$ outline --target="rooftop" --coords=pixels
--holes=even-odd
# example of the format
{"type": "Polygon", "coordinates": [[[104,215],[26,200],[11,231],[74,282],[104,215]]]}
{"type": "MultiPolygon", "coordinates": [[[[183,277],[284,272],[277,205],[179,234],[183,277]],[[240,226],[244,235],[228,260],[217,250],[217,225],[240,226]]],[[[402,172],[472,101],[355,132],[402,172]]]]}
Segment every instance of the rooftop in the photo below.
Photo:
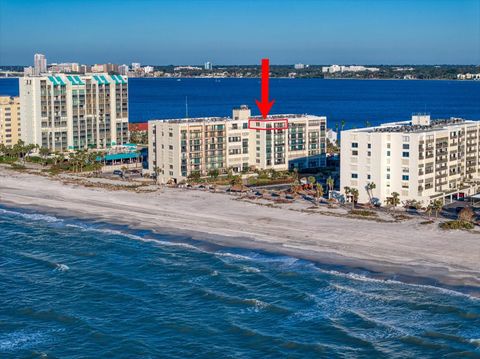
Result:
{"type": "Polygon", "coordinates": [[[453,126],[468,124],[474,124],[478,122],[471,120],[467,120],[460,118],[453,118],[448,119],[442,119],[432,120],[425,123],[416,123],[411,121],[407,121],[388,123],[383,124],[379,126],[365,128],[361,128],[355,131],[361,132],[386,133],[416,133],[431,132],[445,130],[453,126]]]}
{"type": "MultiPolygon", "coordinates": [[[[150,120],[149,122],[153,121],[156,122],[167,122],[176,124],[179,123],[211,123],[227,121],[235,121],[230,117],[201,117],[199,118],[194,118],[172,119],[164,119],[150,120]]],[[[307,118],[321,118],[325,116],[320,116],[305,114],[278,114],[274,115],[268,116],[266,120],[284,119],[307,118]]],[[[249,119],[254,119],[263,120],[262,116],[250,116],[249,119]]]]}

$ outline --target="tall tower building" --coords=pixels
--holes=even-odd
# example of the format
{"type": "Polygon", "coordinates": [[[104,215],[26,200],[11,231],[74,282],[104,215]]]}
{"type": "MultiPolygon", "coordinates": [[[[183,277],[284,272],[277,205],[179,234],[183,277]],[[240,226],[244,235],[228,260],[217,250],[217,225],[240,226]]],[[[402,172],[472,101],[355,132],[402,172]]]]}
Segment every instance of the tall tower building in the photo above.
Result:
{"type": "Polygon", "coordinates": [[[37,77],[38,76],[43,73],[46,73],[47,71],[47,61],[45,55],[41,54],[35,54],[34,57],[34,73],[37,77]]]}
{"type": "Polygon", "coordinates": [[[84,76],[59,74],[52,75],[20,78],[21,126],[22,130],[21,139],[28,144],[36,144],[42,147],[46,147],[53,151],[77,150],[91,148],[101,149],[116,145],[128,143],[128,78],[118,75],[109,75],[104,73],[84,76]]]}

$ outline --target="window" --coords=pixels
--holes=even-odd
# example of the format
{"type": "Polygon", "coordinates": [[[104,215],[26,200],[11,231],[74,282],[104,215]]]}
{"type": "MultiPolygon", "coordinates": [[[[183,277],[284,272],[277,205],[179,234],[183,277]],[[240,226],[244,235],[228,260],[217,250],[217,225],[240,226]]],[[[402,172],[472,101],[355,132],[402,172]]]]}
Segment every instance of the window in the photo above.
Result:
{"type": "Polygon", "coordinates": [[[402,175],[402,181],[408,181],[409,179],[409,175],[402,175]]]}
{"type": "Polygon", "coordinates": [[[370,149],[371,149],[371,143],[368,143],[367,148],[370,149]]]}
{"type": "Polygon", "coordinates": [[[390,179],[390,174],[387,174],[386,177],[388,179],[390,179]]]}
{"type": "Polygon", "coordinates": [[[356,150],[352,150],[352,156],[358,156],[358,151],[356,150]]]}
{"type": "Polygon", "coordinates": [[[356,142],[352,142],[352,148],[358,148],[358,143],[356,142]]]}
{"type": "Polygon", "coordinates": [[[408,150],[409,148],[409,144],[403,144],[403,148],[404,150],[408,150]]]}
{"type": "Polygon", "coordinates": [[[409,157],[409,152],[402,152],[402,157],[407,158],[409,157]]]}
{"type": "Polygon", "coordinates": [[[367,154],[368,157],[371,157],[371,151],[368,151],[367,154]]]}
{"type": "Polygon", "coordinates": [[[409,138],[410,140],[409,136],[403,136],[403,142],[409,142],[409,138]]]}
{"type": "Polygon", "coordinates": [[[369,173],[367,176],[368,181],[369,180],[371,179],[371,175],[369,173]]]}
{"type": "Polygon", "coordinates": [[[391,148],[391,144],[389,143],[387,143],[387,149],[390,149],[391,148]]]}
{"type": "Polygon", "coordinates": [[[390,156],[391,154],[391,152],[389,151],[387,151],[387,156],[390,156]]]}
{"type": "Polygon", "coordinates": [[[358,178],[358,174],[356,173],[352,173],[351,176],[352,179],[357,179],[358,178]]]}

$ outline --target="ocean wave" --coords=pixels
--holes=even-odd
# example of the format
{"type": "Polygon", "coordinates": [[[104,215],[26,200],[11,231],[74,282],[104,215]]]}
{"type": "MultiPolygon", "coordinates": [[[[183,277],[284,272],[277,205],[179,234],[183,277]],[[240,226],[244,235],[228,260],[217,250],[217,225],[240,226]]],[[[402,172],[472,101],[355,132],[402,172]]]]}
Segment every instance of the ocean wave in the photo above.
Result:
{"type": "Polygon", "coordinates": [[[55,266],[57,267],[53,270],[58,271],[65,272],[69,270],[70,269],[67,265],[59,263],[55,266]]]}
{"type": "Polygon", "coordinates": [[[100,228],[92,226],[87,225],[71,224],[66,224],[67,227],[77,228],[83,231],[89,231],[101,233],[114,236],[119,236],[148,243],[154,243],[162,246],[179,247],[197,251],[204,252],[204,251],[197,247],[193,245],[187,243],[161,240],[156,239],[147,237],[143,237],[138,235],[126,232],[119,230],[104,228],[100,228]]]}
{"type": "Polygon", "coordinates": [[[19,330],[14,332],[3,335],[3,338],[0,338],[0,351],[8,352],[20,349],[25,349],[49,342],[52,340],[51,334],[55,332],[59,332],[60,330],[33,331],[19,330]]]}
{"type": "Polygon", "coordinates": [[[248,298],[243,301],[247,304],[249,304],[252,306],[244,310],[241,311],[243,312],[250,312],[258,313],[262,311],[270,306],[270,304],[264,302],[258,299],[252,298],[248,298]]]}
{"type": "Polygon", "coordinates": [[[469,339],[469,342],[476,346],[480,348],[480,338],[476,339],[469,339]]]}
{"type": "Polygon", "coordinates": [[[327,270],[318,268],[318,272],[319,271],[326,274],[358,281],[374,283],[385,284],[389,284],[410,287],[421,288],[430,290],[434,290],[443,294],[447,294],[452,296],[463,297],[469,299],[473,301],[480,301],[480,298],[458,291],[451,289],[436,286],[432,285],[423,284],[409,283],[391,279],[381,279],[375,278],[365,275],[349,272],[341,272],[334,270],[327,270]]]}
{"type": "Polygon", "coordinates": [[[35,221],[42,221],[50,223],[59,222],[63,222],[63,220],[54,216],[47,215],[35,213],[27,213],[9,210],[4,209],[0,208],[0,213],[9,215],[18,216],[22,217],[23,218],[35,221]]]}

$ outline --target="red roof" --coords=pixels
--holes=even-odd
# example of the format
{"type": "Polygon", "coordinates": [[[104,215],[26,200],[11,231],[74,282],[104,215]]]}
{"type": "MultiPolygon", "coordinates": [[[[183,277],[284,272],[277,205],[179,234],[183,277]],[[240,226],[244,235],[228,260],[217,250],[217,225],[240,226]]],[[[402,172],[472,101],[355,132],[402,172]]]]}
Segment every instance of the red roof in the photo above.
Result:
{"type": "Polygon", "coordinates": [[[147,131],[148,129],[148,122],[145,122],[141,123],[129,123],[129,131],[147,131]]]}

